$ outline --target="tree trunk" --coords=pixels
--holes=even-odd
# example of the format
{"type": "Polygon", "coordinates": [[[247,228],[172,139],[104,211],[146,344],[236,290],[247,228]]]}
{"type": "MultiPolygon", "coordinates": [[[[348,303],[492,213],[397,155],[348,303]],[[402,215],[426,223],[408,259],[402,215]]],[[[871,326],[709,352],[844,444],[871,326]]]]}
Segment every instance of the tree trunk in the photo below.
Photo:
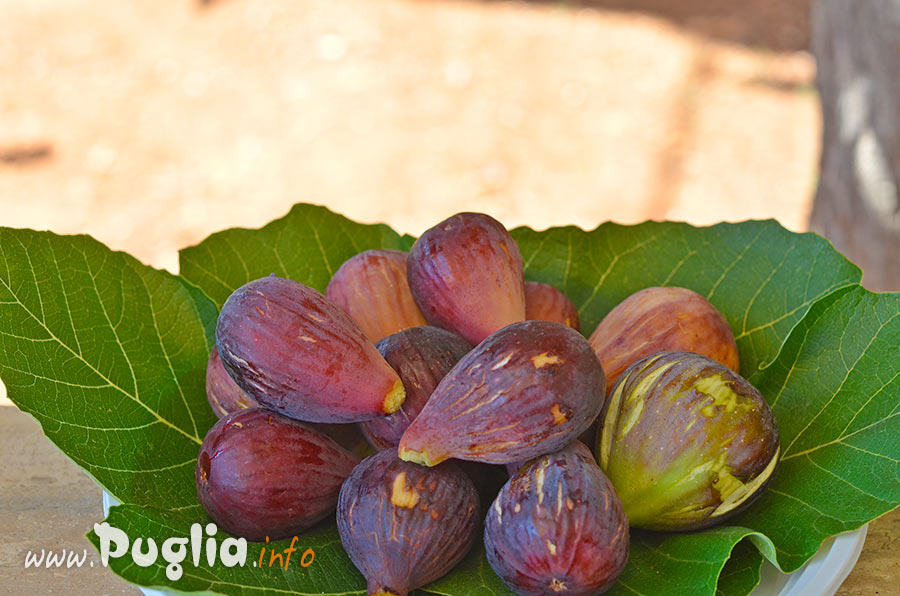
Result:
{"type": "Polygon", "coordinates": [[[836,247],[863,268],[865,285],[874,290],[900,289],[900,150],[900,0],[819,0],[812,8],[812,46],[816,58],[824,124],[820,177],[809,227],[830,239],[836,247]]]}

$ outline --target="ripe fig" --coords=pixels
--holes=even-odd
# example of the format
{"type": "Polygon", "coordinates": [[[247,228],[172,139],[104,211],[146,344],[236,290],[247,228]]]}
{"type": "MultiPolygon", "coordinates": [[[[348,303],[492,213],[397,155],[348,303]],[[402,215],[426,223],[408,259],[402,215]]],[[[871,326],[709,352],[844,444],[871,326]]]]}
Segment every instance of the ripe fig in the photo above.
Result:
{"type": "Polygon", "coordinates": [[[375,452],[361,431],[357,424],[318,423],[308,423],[312,428],[330,438],[342,447],[361,458],[367,457],[375,452]]]}
{"type": "Polygon", "coordinates": [[[384,450],[363,461],[352,473],[341,488],[337,511],[337,524],[342,543],[347,554],[366,579],[369,595],[386,596],[402,596],[439,578],[452,569],[469,551],[477,535],[479,508],[478,496],[470,478],[451,462],[436,468],[426,468],[398,460],[394,450],[384,450]]]}
{"type": "Polygon", "coordinates": [[[495,331],[511,323],[525,320],[525,308],[523,267],[519,248],[501,223],[486,215],[475,213],[460,213],[449,218],[423,233],[411,249],[407,269],[410,288],[417,304],[430,324],[455,332],[475,345],[495,331]]]}
{"type": "Polygon", "coordinates": [[[275,540],[295,535],[308,528],[334,511],[341,484],[360,460],[308,425],[263,409],[252,409],[236,412],[218,421],[206,435],[200,449],[195,475],[195,479],[199,501],[216,523],[227,531],[252,541],[275,540]]]}
{"type": "Polygon", "coordinates": [[[605,401],[605,382],[603,370],[589,344],[577,331],[558,323],[543,321],[526,321],[509,325],[492,335],[461,359],[439,384],[426,405],[404,434],[398,447],[401,459],[431,466],[450,458],[500,464],[522,461],[560,449],[586,430],[598,415],[605,401]]]}
{"type": "Polygon", "coordinates": [[[398,374],[407,392],[407,397],[399,410],[389,416],[362,422],[359,426],[371,444],[377,449],[397,448],[404,431],[423,408],[438,383],[447,373],[472,347],[465,339],[451,332],[433,326],[422,326],[409,328],[384,338],[375,345],[377,349],[398,374]]]}
{"type": "Polygon", "coordinates": [[[632,363],[648,355],[667,350],[695,352],[713,359],[738,373],[739,367],[738,351],[731,328],[722,314],[702,296],[690,290],[677,287],[649,287],[631,295],[609,312],[599,324],[589,339],[607,375],[608,387],[612,387],[626,368],[632,363]]]}
{"type": "Polygon", "coordinates": [[[668,351],[643,358],[627,369],[611,392],[598,444],[600,465],[616,487],[632,527],[661,530],[693,530],[713,525],[745,508],[759,495],[774,473],[780,455],[779,434],[774,415],[762,395],[749,383],[726,366],[695,353],[668,351]]]}
{"type": "Polygon", "coordinates": [[[526,312],[524,317],[528,320],[542,320],[558,322],[579,331],[579,318],[577,308],[565,294],[551,285],[533,281],[526,281],[524,287],[526,312]]]}
{"type": "Polygon", "coordinates": [[[373,343],[389,335],[410,327],[426,325],[426,321],[412,297],[407,280],[407,253],[394,250],[373,249],[359,253],[342,264],[330,281],[325,292],[326,297],[345,311],[356,321],[373,343]]]}
{"type": "Polygon", "coordinates": [[[484,535],[487,558],[492,568],[510,589],[522,596],[543,596],[549,594],[584,596],[602,593],[612,586],[625,567],[629,549],[629,527],[620,501],[613,486],[597,465],[588,449],[577,441],[559,452],[542,456],[527,463],[503,486],[486,516],[484,535]]]}
{"type": "Polygon", "coordinates": [[[206,391],[209,404],[217,417],[221,418],[236,411],[258,407],[256,400],[243,391],[231,377],[222,365],[217,349],[213,346],[208,362],[206,376],[206,391]]]}
{"type": "Polygon", "coordinates": [[[405,397],[405,391],[399,378],[359,327],[347,314],[317,291],[295,281],[271,276],[250,282],[239,288],[227,299],[221,310],[216,331],[217,347],[224,366],[240,387],[256,399],[260,405],[297,419],[313,422],[356,422],[392,413],[399,408],[405,397]]]}

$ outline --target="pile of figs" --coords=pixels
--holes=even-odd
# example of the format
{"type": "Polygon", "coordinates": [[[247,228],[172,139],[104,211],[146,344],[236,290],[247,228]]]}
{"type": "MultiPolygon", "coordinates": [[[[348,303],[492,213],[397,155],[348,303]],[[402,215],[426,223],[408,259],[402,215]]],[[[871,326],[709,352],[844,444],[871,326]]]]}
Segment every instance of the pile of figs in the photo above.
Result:
{"type": "Polygon", "coordinates": [[[425,231],[408,252],[369,249],[344,262],[323,293],[295,281],[269,276],[239,287],[222,307],[207,371],[207,398],[220,419],[202,441],[195,475],[199,500],[218,526],[253,541],[282,539],[298,534],[334,514],[344,549],[368,582],[368,594],[403,596],[451,571],[482,534],[489,563],[504,583],[517,594],[600,594],[616,582],[628,559],[629,527],[682,532],[710,526],[749,506],[771,478],[779,457],[779,436],[773,413],[759,392],[738,374],[739,356],[729,323],[704,297],[681,287],[650,287],[633,294],[609,312],[587,340],[580,332],[577,308],[561,291],[547,284],[524,280],[521,252],[503,225],[484,214],[460,213],[425,231]],[[499,492],[483,479],[495,471],[510,476],[499,492]]]}

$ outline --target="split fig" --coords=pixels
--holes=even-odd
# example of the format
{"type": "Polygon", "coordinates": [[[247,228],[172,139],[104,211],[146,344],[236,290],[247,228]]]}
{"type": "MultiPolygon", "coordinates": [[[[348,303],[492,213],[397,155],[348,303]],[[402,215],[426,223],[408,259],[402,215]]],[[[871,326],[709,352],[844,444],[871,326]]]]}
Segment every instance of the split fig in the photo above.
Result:
{"type": "Polygon", "coordinates": [[[484,535],[487,558],[492,568],[510,589],[522,596],[542,596],[550,594],[585,596],[604,592],[617,580],[626,565],[629,548],[629,527],[620,501],[613,486],[597,465],[588,449],[578,441],[563,450],[528,461],[501,489],[486,517],[484,535]]]}
{"type": "Polygon", "coordinates": [[[402,459],[431,466],[450,458],[499,464],[522,461],[561,449],[589,427],[600,412],[605,400],[605,380],[603,371],[590,345],[578,332],[562,324],[544,321],[526,321],[509,325],[490,336],[460,360],[438,385],[428,402],[400,439],[399,454],[402,459]]]}
{"type": "Polygon", "coordinates": [[[217,349],[213,347],[207,364],[206,381],[206,391],[209,404],[218,418],[223,418],[229,414],[240,410],[254,408],[259,406],[256,400],[241,389],[228,373],[222,364],[217,349]]]}
{"type": "Polygon", "coordinates": [[[558,322],[579,331],[579,318],[577,308],[563,292],[551,285],[533,281],[527,281],[524,286],[526,311],[525,318],[529,320],[542,320],[558,322]]]}
{"type": "Polygon", "coordinates": [[[476,490],[468,476],[451,461],[437,468],[425,468],[399,460],[393,450],[384,450],[364,460],[352,473],[341,488],[337,511],[337,524],[343,546],[353,563],[367,579],[368,595],[387,596],[402,596],[439,578],[452,569],[468,552],[476,539],[480,512],[476,490]]]}
{"type": "Polygon", "coordinates": [[[221,310],[216,331],[216,343],[223,365],[241,388],[257,400],[260,405],[297,419],[312,422],[346,423],[365,420],[393,413],[399,408],[405,397],[405,390],[398,376],[351,317],[317,291],[295,281],[271,276],[250,282],[239,288],[227,299],[221,310]]]}
{"type": "Polygon", "coordinates": [[[487,336],[508,324],[525,320],[525,304],[522,260],[518,246],[501,223],[486,215],[475,213],[460,213],[447,219],[423,233],[416,241],[410,252],[407,271],[410,288],[417,304],[430,324],[455,332],[474,344],[481,342],[487,336]]]}
{"type": "Polygon", "coordinates": [[[428,324],[412,297],[407,280],[407,253],[394,250],[373,249],[359,253],[342,264],[330,281],[325,292],[326,297],[345,311],[356,321],[373,343],[387,336],[404,329],[428,324]]]}
{"type": "Polygon", "coordinates": [[[713,525],[742,510],[758,497],[773,475],[780,455],[778,428],[772,411],[759,391],[729,368],[699,354],[670,351],[648,356],[629,367],[612,390],[603,421],[598,448],[600,465],[616,487],[632,527],[660,530],[693,530],[713,525]]]}
{"type": "Polygon", "coordinates": [[[240,410],[219,420],[206,435],[200,449],[195,475],[198,498],[203,507],[216,523],[229,532],[252,541],[275,540],[299,534],[334,511],[342,483],[360,459],[308,425],[263,409],[240,410]]]}
{"type": "Polygon", "coordinates": [[[726,319],[706,298],[688,289],[677,287],[649,287],[632,294],[607,314],[594,331],[589,340],[602,364],[607,377],[608,387],[612,387],[626,368],[632,363],[648,355],[667,350],[694,352],[709,357],[738,373],[739,357],[732,331],[726,319]]]}
{"type": "Polygon", "coordinates": [[[422,326],[409,328],[384,338],[375,345],[377,349],[398,374],[407,392],[406,398],[400,409],[389,416],[378,418],[360,423],[360,427],[368,440],[377,449],[396,448],[405,430],[423,408],[439,382],[472,347],[465,339],[451,332],[433,326],[422,326]]]}

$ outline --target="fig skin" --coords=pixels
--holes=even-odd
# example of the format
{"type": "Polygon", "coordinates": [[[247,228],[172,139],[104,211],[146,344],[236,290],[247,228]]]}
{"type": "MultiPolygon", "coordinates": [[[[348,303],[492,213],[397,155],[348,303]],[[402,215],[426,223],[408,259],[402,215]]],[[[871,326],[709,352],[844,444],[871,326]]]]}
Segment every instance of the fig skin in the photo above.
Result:
{"type": "Polygon", "coordinates": [[[762,395],[748,382],[722,364],[695,353],[668,351],[646,357],[630,366],[611,392],[598,442],[598,461],[616,487],[632,527],[659,530],[695,530],[716,524],[744,509],[761,494],[773,475],[780,455],[779,434],[774,415],[762,395]]]}
{"type": "Polygon", "coordinates": [[[198,499],[211,518],[226,531],[252,541],[277,540],[299,534],[334,511],[341,485],[360,460],[311,426],[263,409],[253,409],[236,412],[218,421],[206,435],[200,449],[195,475],[198,499]]]}
{"type": "MultiPolygon", "coordinates": [[[[213,347],[208,362],[206,384],[208,401],[212,409],[218,418],[222,418],[234,412],[261,407],[254,398],[250,396],[239,387],[224,368],[219,357],[217,348],[213,347]]],[[[374,453],[361,431],[352,424],[309,423],[313,428],[327,436],[349,451],[361,457],[374,453]]]]}
{"type": "Polygon", "coordinates": [[[544,321],[526,321],[512,324],[495,333],[462,358],[440,383],[423,409],[403,435],[399,448],[399,458],[430,466],[435,465],[450,457],[484,463],[503,464],[526,460],[561,449],[588,428],[601,411],[606,397],[604,372],[588,342],[576,331],[562,324],[544,321]]]}
{"type": "Polygon", "coordinates": [[[526,311],[525,316],[526,320],[541,320],[557,322],[568,326],[578,331],[580,327],[578,312],[576,307],[564,293],[551,285],[533,281],[526,281],[524,286],[526,311]]]}
{"type": "Polygon", "coordinates": [[[412,297],[407,280],[407,253],[394,250],[373,249],[359,253],[342,264],[330,281],[325,292],[326,297],[340,307],[356,321],[373,343],[389,335],[410,327],[426,325],[427,322],[412,297]]]}
{"type": "Polygon", "coordinates": [[[649,287],[634,293],[610,311],[593,332],[589,340],[602,364],[607,377],[608,387],[612,387],[630,364],[648,355],[669,350],[695,352],[717,361],[734,371],[739,373],[739,356],[732,330],[723,315],[702,296],[688,289],[677,287],[649,287]]]}
{"type": "Polygon", "coordinates": [[[388,363],[398,374],[407,392],[406,399],[399,410],[389,416],[360,423],[360,428],[372,446],[378,449],[396,448],[405,430],[424,407],[438,383],[461,358],[472,349],[472,345],[461,337],[451,332],[433,326],[421,326],[407,329],[386,337],[377,343],[376,347],[388,363]]]}
{"type": "Polygon", "coordinates": [[[492,333],[509,324],[525,320],[525,304],[523,267],[519,248],[502,224],[489,216],[477,213],[459,213],[430,228],[417,239],[410,252],[407,265],[407,276],[413,297],[430,324],[455,332],[475,345],[492,333]]]}
{"type": "Polygon", "coordinates": [[[233,412],[259,407],[257,401],[241,389],[228,373],[222,364],[217,350],[214,346],[211,351],[207,366],[206,379],[206,392],[209,405],[218,418],[222,418],[233,412]]]}
{"type": "Polygon", "coordinates": [[[351,317],[317,291],[297,282],[272,275],[248,283],[234,291],[222,307],[216,331],[216,343],[224,367],[241,388],[257,400],[260,405],[296,419],[311,422],[344,423],[361,421],[393,413],[403,402],[405,391],[398,376],[351,317]]]}
{"type": "Polygon", "coordinates": [[[484,535],[487,558],[492,568],[510,589],[522,596],[543,596],[549,594],[584,596],[602,593],[614,584],[626,565],[630,543],[629,527],[620,501],[612,484],[597,465],[587,447],[576,441],[563,450],[528,461],[501,489],[486,517],[484,535]]]}
{"type": "Polygon", "coordinates": [[[357,424],[317,423],[308,423],[313,429],[325,435],[334,441],[343,448],[361,458],[367,457],[375,452],[360,429],[357,424]]]}
{"type": "Polygon", "coordinates": [[[425,468],[399,460],[393,450],[383,450],[363,461],[353,472],[341,488],[337,511],[337,524],[343,547],[354,564],[366,578],[369,595],[402,596],[445,575],[467,554],[476,539],[480,512],[477,492],[469,477],[451,461],[437,468],[425,468]]]}

